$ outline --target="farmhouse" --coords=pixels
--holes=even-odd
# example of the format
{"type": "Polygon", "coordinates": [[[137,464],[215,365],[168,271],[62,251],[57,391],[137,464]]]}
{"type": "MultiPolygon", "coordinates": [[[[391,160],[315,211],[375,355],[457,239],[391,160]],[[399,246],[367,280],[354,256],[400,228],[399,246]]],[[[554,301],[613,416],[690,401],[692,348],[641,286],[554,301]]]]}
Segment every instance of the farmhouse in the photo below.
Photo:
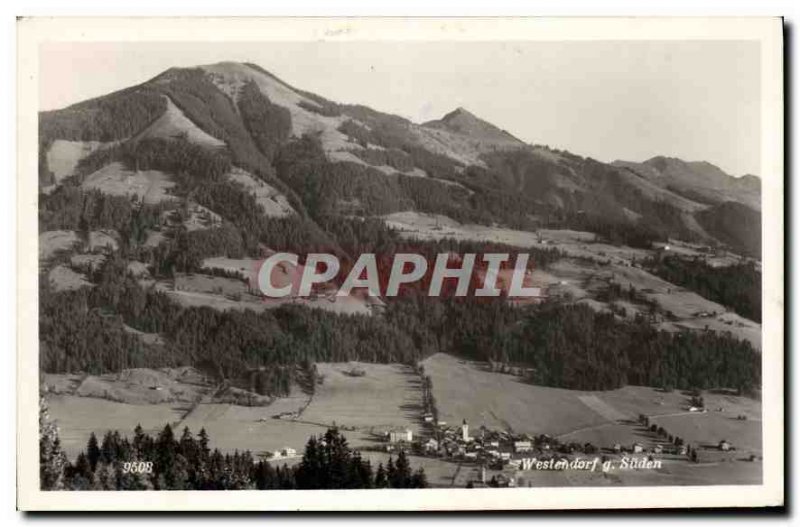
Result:
{"type": "Polygon", "coordinates": [[[719,442],[718,446],[719,450],[724,451],[728,451],[732,448],[729,442],[725,440],[723,440],[719,442]]]}
{"type": "Polygon", "coordinates": [[[636,453],[640,453],[643,452],[643,446],[642,444],[637,442],[638,443],[634,443],[632,447],[632,452],[636,453]]]}

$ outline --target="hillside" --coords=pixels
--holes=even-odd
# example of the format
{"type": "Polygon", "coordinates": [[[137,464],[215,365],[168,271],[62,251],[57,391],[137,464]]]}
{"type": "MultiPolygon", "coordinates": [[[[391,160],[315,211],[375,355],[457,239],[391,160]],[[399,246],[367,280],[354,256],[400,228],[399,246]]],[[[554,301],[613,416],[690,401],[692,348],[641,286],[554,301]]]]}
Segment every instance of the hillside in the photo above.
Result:
{"type": "Polygon", "coordinates": [[[761,188],[760,179],[752,175],[746,175],[739,178],[731,176],[712,164],[704,161],[696,162],[688,162],[675,158],[659,156],[640,163],[615,161],[614,165],[628,168],[645,178],[665,188],[701,203],[717,204],[729,201],[737,202],[757,211],[761,211],[760,192],[761,188]]]}
{"type": "MultiPolygon", "coordinates": [[[[289,85],[256,65],[228,62],[186,69],[174,68],[141,85],[40,116],[43,155],[40,164],[40,182],[49,189],[80,170],[84,159],[110,141],[123,144],[149,139],[184,139],[203,147],[224,149],[233,165],[256,175],[274,189],[283,210],[308,208],[312,215],[351,213],[379,215],[406,210],[443,214],[457,220],[519,228],[566,227],[620,232],[637,231],[654,240],[672,238],[726,245],[751,254],[759,242],[753,228],[745,241],[722,230],[715,207],[732,200],[759,211],[760,181],[755,177],[732,178],[708,163],[690,163],[660,156],[642,163],[617,162],[609,165],[550,148],[529,145],[460,107],[435,121],[419,124],[362,106],[339,104],[289,85]],[[285,144],[317,165],[311,176],[293,160],[287,168],[285,144]],[[301,137],[320,145],[318,150],[299,149],[301,137]],[[84,141],[67,149],[68,141],[84,141]]],[[[735,209],[724,213],[750,225],[751,214],[743,208],[739,217],[735,209]]]]}
{"type": "MultiPolygon", "coordinates": [[[[227,62],[191,68],[173,68],[140,85],[39,116],[39,365],[46,397],[61,428],[65,447],[75,454],[91,435],[141,422],[138,435],[173,428],[208,431],[212,448],[268,456],[271,463],[296,463],[308,436],[335,426],[373,463],[398,454],[385,450],[396,426],[410,430],[419,454],[426,439],[452,437],[463,418],[512,447],[517,440],[579,440],[587,454],[613,455],[614,444],[640,441],[655,449],[667,438],[639,426],[637,416],[659,417],[686,440],[716,444],[723,436],[760,456],[761,290],[759,180],[752,176],[736,179],[707,164],[668,159],[609,164],[543,145],[529,145],[461,107],[423,125],[360,105],[341,104],[290,85],[254,64],[227,62]],[[468,252],[477,255],[466,296],[457,296],[453,279],[432,296],[433,263],[441,254],[463,263],[468,252]],[[341,264],[337,275],[304,296],[297,292],[310,253],[336,254],[341,264]],[[340,297],[337,291],[362,254],[374,254],[380,290],[375,296],[358,287],[340,297]],[[403,285],[396,296],[385,291],[398,254],[418,254],[430,264],[420,279],[403,285]],[[297,254],[297,267],[283,262],[269,274],[274,286],[292,285],[286,297],[267,297],[258,285],[264,259],[280,251],[297,254]],[[508,262],[497,272],[498,297],[474,294],[490,273],[486,253],[508,254],[508,262]],[[522,254],[528,259],[522,284],[536,291],[526,298],[507,296],[513,264],[522,254]],[[694,414],[684,410],[695,390],[720,410],[694,414]]],[[[478,465],[445,446],[444,451],[415,457],[436,485],[453,487],[478,465]]],[[[651,483],[698,481],[672,472],[693,470],[686,458],[663,471],[630,471],[633,483],[652,476],[651,483]]],[[[753,481],[758,464],[717,463],[720,473],[752,468],[741,481],[753,481]]]]}

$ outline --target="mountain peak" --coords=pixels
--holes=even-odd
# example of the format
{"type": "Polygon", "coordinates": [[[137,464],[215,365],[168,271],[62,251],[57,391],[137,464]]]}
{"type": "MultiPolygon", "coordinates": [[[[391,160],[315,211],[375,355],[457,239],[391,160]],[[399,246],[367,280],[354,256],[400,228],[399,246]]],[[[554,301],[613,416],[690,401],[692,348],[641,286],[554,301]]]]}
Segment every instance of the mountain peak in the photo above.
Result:
{"type": "Polygon", "coordinates": [[[462,106],[460,106],[446,114],[440,119],[427,122],[422,125],[426,127],[438,129],[470,137],[472,139],[483,141],[508,144],[509,143],[521,145],[522,142],[509,133],[478,117],[462,106]]]}
{"type": "Polygon", "coordinates": [[[444,115],[441,120],[444,121],[460,117],[468,117],[478,119],[477,117],[462,106],[460,106],[452,111],[444,115]]]}

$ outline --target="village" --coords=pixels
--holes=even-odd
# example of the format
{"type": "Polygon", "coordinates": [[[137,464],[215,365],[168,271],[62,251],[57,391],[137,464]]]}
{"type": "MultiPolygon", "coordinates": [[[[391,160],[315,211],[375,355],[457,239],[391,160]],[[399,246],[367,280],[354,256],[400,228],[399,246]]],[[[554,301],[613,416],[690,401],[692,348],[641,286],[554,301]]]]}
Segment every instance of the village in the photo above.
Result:
{"type": "MultiPolygon", "coordinates": [[[[434,458],[476,468],[477,477],[467,486],[515,487],[523,472],[535,470],[607,470],[611,467],[621,470],[661,469],[664,461],[690,463],[715,463],[735,460],[736,447],[724,438],[716,444],[692,445],[655,424],[648,416],[640,415],[638,421],[628,423],[649,437],[627,444],[596,445],[591,443],[566,442],[547,434],[534,435],[522,434],[480,426],[474,433],[465,419],[458,426],[435,420],[430,413],[423,416],[428,432],[422,437],[416,437],[411,429],[399,428],[383,432],[381,446],[375,448],[391,453],[402,451],[414,455],[434,458]],[[489,481],[488,471],[494,473],[489,481]]],[[[705,412],[706,408],[686,407],[687,412],[705,412]]],[[[755,462],[758,457],[751,453],[745,461],[755,462]]]]}

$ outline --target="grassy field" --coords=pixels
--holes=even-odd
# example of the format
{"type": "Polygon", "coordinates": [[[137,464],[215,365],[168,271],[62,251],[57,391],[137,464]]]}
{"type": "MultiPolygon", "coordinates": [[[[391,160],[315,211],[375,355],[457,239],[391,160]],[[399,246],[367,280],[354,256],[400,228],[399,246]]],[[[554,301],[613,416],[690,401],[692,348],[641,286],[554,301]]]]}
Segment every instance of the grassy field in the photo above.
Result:
{"type": "Polygon", "coordinates": [[[71,452],[84,446],[90,432],[103,433],[108,427],[129,434],[139,421],[146,428],[154,430],[168,423],[181,429],[187,425],[195,434],[204,427],[211,437],[212,446],[225,451],[250,450],[256,454],[289,447],[301,451],[310,436],[324,433],[329,426],[337,424],[353,446],[361,447],[379,444],[375,435],[394,427],[410,428],[418,434],[421,420],[421,393],[418,376],[404,366],[355,363],[317,365],[324,379],[312,398],[295,386],[290,396],[274,400],[270,405],[252,407],[206,402],[191,404],[208,394],[209,386],[182,370],[128,370],[118,375],[80,377],[48,374],[45,379],[51,401],[51,415],[58,420],[71,452]],[[274,419],[283,412],[301,413],[296,420],[274,419]],[[365,376],[346,375],[354,368],[364,369],[365,376]],[[107,425],[102,417],[114,415],[107,425]]]}
{"type": "Polygon", "coordinates": [[[76,290],[86,286],[92,286],[92,284],[88,281],[84,275],[77,273],[65,265],[60,265],[53,268],[48,275],[48,280],[55,291],[63,291],[76,290]]]}
{"type": "Polygon", "coordinates": [[[49,259],[59,251],[71,249],[74,245],[80,241],[77,235],[74,231],[59,230],[57,231],[49,231],[39,234],[38,243],[39,241],[39,257],[40,261],[49,259]]]}
{"type": "Polygon", "coordinates": [[[85,189],[96,189],[108,194],[125,196],[134,195],[146,203],[153,204],[172,199],[168,192],[174,185],[169,176],[162,172],[153,170],[139,171],[132,171],[127,169],[120,163],[114,162],[87,176],[81,186],[85,189]]]}
{"type": "Polygon", "coordinates": [[[701,447],[715,448],[721,440],[728,440],[739,454],[746,455],[752,453],[760,453],[762,448],[762,433],[760,420],[749,419],[744,421],[738,420],[736,414],[729,412],[710,412],[703,414],[688,414],[659,417],[651,420],[657,424],[664,427],[668,432],[684,438],[701,447]]]}
{"type": "Polygon", "coordinates": [[[424,361],[425,373],[431,376],[440,419],[455,425],[465,418],[474,428],[484,424],[490,428],[512,430],[519,433],[555,435],[564,441],[591,442],[597,445],[612,446],[615,442],[626,446],[643,439],[636,426],[631,426],[641,414],[654,417],[653,421],[663,425],[671,433],[697,444],[710,443],[742,437],[743,446],[760,450],[760,402],[728,394],[710,393],[703,394],[709,412],[705,414],[688,413],[689,396],[679,391],[665,393],[649,387],[628,386],[615,390],[600,392],[586,392],[530,385],[511,375],[488,371],[482,364],[469,362],[444,354],[437,354],[424,361]],[[735,419],[740,414],[749,418],[744,421],[735,419]]]}
{"type": "Polygon", "coordinates": [[[465,418],[475,429],[484,423],[489,428],[510,430],[519,433],[539,434],[544,433],[555,435],[576,429],[606,423],[606,419],[576,397],[585,393],[561,389],[535,386],[521,382],[516,376],[488,371],[483,365],[473,363],[445,354],[437,354],[423,361],[425,374],[431,376],[440,419],[450,424],[458,424],[465,418]]]}
{"type": "Polygon", "coordinates": [[[73,174],[77,165],[82,159],[100,148],[107,145],[97,141],[72,141],[57,139],[52,144],[46,155],[48,167],[55,177],[56,183],[60,182],[63,178],[73,174]]]}
{"type": "Polygon", "coordinates": [[[294,448],[301,453],[310,435],[325,433],[325,429],[316,425],[272,418],[272,416],[282,411],[295,411],[305,402],[299,401],[284,401],[276,405],[257,407],[249,407],[226,404],[201,404],[179,424],[180,428],[187,426],[194,432],[198,432],[201,428],[205,428],[211,439],[211,446],[227,452],[249,450],[257,455],[288,447],[294,448]]]}
{"type": "Polygon", "coordinates": [[[85,448],[90,435],[93,431],[100,440],[107,430],[119,430],[121,434],[131,436],[136,425],[140,424],[146,432],[157,433],[167,424],[173,423],[179,420],[184,410],[169,404],[153,405],[138,405],[116,402],[103,399],[68,395],[50,395],[46,396],[51,417],[56,421],[62,446],[70,459],[74,460],[76,455],[85,448]]]}
{"type": "Polygon", "coordinates": [[[586,258],[604,262],[625,264],[634,259],[644,259],[650,252],[646,250],[593,242],[595,235],[591,233],[567,230],[541,230],[537,233],[533,232],[471,224],[462,224],[445,216],[407,211],[390,214],[384,217],[385,224],[399,230],[402,236],[413,239],[432,240],[447,238],[502,243],[523,248],[533,247],[561,249],[568,257],[586,258]]]}
{"type": "Polygon", "coordinates": [[[285,196],[272,187],[261,180],[256,178],[244,170],[235,167],[228,176],[229,179],[245,187],[247,191],[254,195],[256,202],[264,209],[264,213],[268,216],[275,217],[283,217],[291,215],[295,213],[285,196]]]}
{"type": "Polygon", "coordinates": [[[211,136],[194,124],[191,120],[187,118],[179,108],[173,103],[171,99],[167,98],[167,106],[165,112],[149,126],[136,136],[136,139],[149,138],[160,138],[169,139],[181,136],[185,137],[188,141],[202,146],[211,147],[224,147],[225,143],[211,136]]]}
{"type": "Polygon", "coordinates": [[[395,427],[411,429],[414,434],[419,434],[422,414],[420,377],[405,366],[393,364],[339,363],[321,363],[317,365],[320,374],[324,376],[323,384],[318,385],[310,405],[303,413],[301,419],[305,421],[356,429],[348,436],[352,444],[359,446],[376,444],[372,433],[380,433],[395,427]],[[347,375],[355,369],[365,372],[363,376],[347,375]]]}

